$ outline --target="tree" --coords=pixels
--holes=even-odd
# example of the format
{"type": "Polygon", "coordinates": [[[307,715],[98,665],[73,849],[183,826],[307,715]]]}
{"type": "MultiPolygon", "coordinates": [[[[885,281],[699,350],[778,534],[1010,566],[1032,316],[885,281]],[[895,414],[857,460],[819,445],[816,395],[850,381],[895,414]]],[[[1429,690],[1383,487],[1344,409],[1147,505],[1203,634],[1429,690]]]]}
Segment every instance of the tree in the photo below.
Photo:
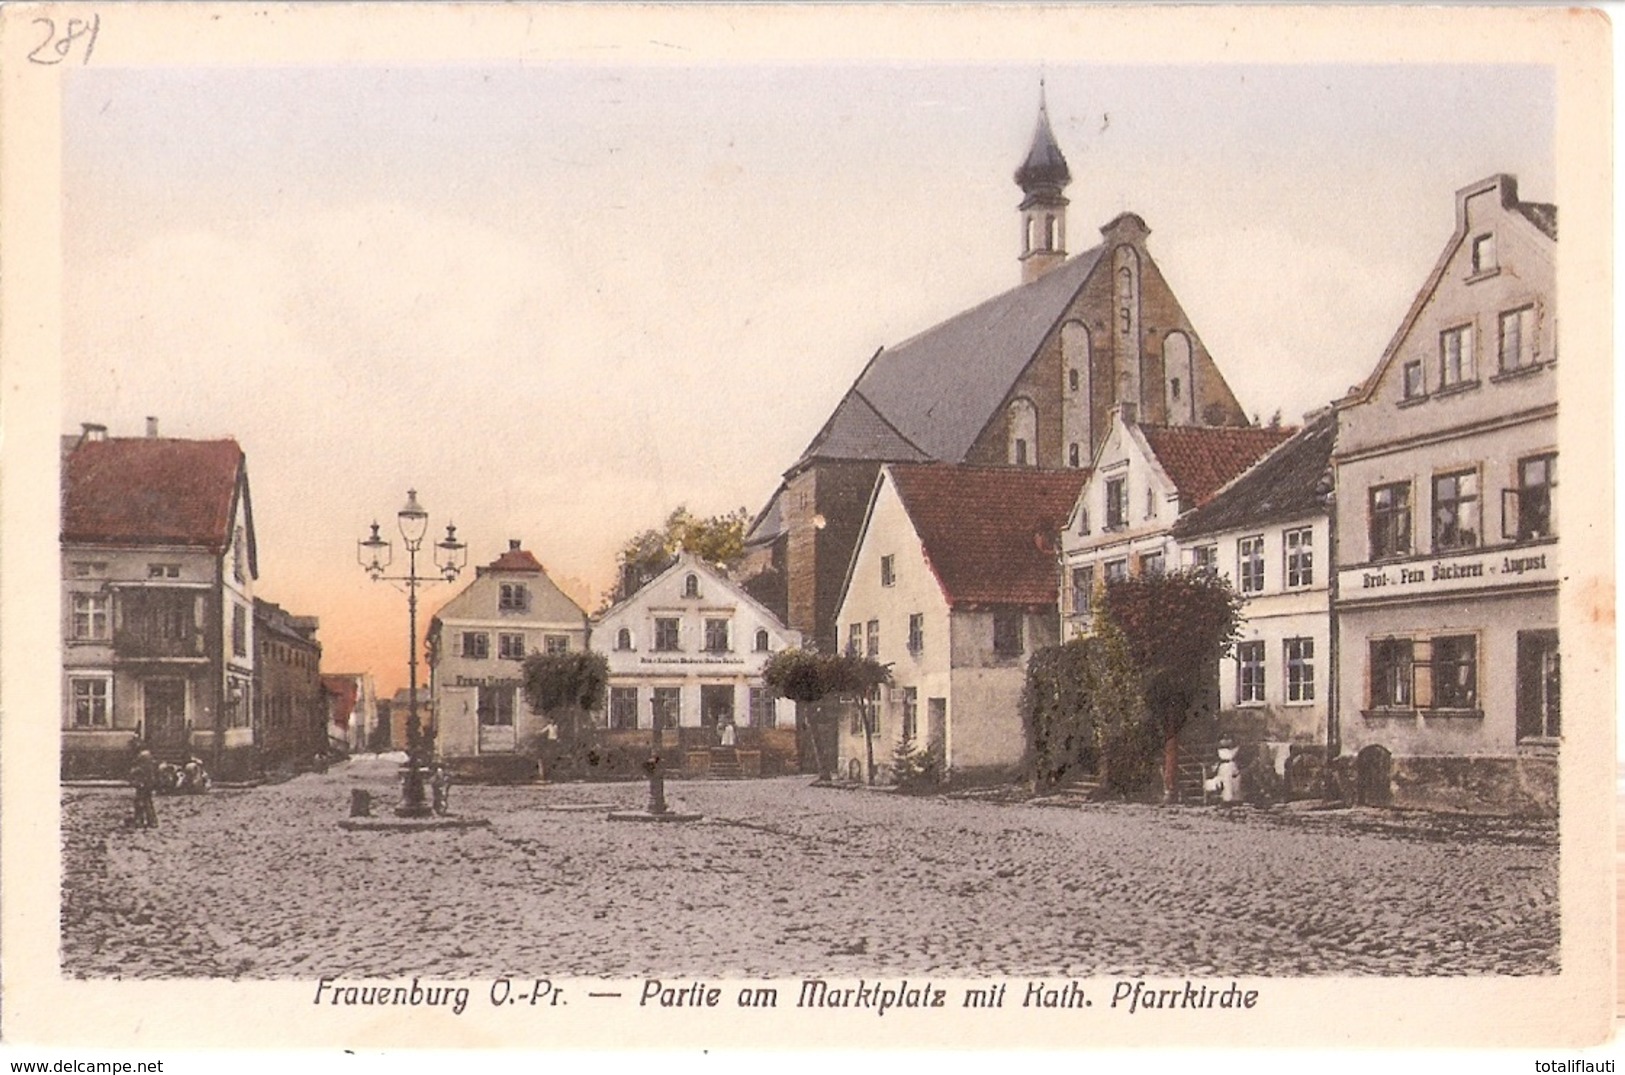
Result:
{"type": "MultiPolygon", "coordinates": [[[[874,782],[873,738],[875,727],[874,697],[876,688],[891,682],[890,668],[871,659],[850,655],[829,655],[791,647],[773,654],[764,666],[764,682],[779,695],[800,702],[814,703],[833,695],[850,698],[857,704],[865,733],[869,784],[874,782]]],[[[826,768],[819,758],[820,769],[826,768]]]]}
{"type": "Polygon", "coordinates": [[[1179,732],[1212,685],[1215,667],[1229,652],[1239,629],[1241,601],[1226,579],[1206,570],[1148,574],[1106,582],[1097,600],[1097,634],[1103,628],[1108,647],[1122,646],[1120,661],[1106,661],[1107,668],[1125,664],[1135,672],[1144,704],[1145,722],[1159,733],[1162,746],[1162,780],[1165,799],[1173,799],[1177,777],[1179,732]]]}
{"type": "Polygon", "coordinates": [[[695,516],[684,506],[678,506],[661,526],[642,531],[626,541],[617,553],[618,575],[616,585],[604,596],[604,608],[623,600],[670,565],[679,552],[687,551],[707,563],[730,568],[743,556],[745,530],[751,518],[743,507],[729,513],[703,518],[695,516]]]}
{"type": "Polygon", "coordinates": [[[555,654],[532,653],[522,665],[522,681],[525,697],[534,713],[552,716],[562,710],[589,711],[602,709],[607,692],[608,662],[603,654],[585,652],[555,654]]]}

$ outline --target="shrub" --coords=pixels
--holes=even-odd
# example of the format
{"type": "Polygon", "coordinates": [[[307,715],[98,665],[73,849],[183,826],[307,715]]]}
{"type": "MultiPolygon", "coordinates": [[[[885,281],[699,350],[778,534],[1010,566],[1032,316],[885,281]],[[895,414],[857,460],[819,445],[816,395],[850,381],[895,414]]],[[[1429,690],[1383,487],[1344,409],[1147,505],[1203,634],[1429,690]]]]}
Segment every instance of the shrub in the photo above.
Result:
{"type": "Polygon", "coordinates": [[[905,738],[894,748],[892,758],[892,772],[898,788],[905,791],[925,791],[936,787],[942,780],[940,760],[934,751],[919,747],[913,739],[905,738]]]}

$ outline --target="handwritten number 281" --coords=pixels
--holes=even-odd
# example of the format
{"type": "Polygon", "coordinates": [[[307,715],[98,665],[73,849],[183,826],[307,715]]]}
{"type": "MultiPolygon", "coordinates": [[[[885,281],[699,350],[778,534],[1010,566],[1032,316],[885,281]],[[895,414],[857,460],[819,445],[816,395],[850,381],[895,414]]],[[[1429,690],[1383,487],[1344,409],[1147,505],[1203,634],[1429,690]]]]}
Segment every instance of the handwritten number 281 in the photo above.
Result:
{"type": "Polygon", "coordinates": [[[88,64],[99,32],[99,13],[87,19],[69,18],[60,33],[55,20],[43,17],[34,18],[33,25],[46,27],[44,38],[26,57],[35,64],[56,65],[68,59],[76,44],[83,40],[84,48],[81,63],[88,64]]]}

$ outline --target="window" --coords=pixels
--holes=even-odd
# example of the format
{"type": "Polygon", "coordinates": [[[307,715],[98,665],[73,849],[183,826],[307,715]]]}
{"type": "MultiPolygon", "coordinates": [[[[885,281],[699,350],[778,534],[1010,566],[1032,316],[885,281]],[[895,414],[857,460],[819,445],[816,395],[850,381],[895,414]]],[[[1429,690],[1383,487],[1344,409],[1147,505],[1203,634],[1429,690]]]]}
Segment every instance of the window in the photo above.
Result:
{"type": "Polygon", "coordinates": [[[616,636],[615,649],[619,651],[630,651],[633,647],[632,634],[628,628],[623,627],[617,630],[616,636]]]}
{"type": "Polygon", "coordinates": [[[233,605],[231,627],[233,656],[244,657],[248,655],[247,620],[245,609],[239,605],[233,605]]]}
{"type": "Polygon", "coordinates": [[[72,638],[80,640],[104,640],[108,638],[109,618],[109,595],[98,593],[89,594],[75,593],[72,600],[72,638]]]}
{"type": "Polygon", "coordinates": [[[1266,700],[1265,689],[1265,644],[1261,640],[1236,643],[1237,675],[1237,700],[1239,704],[1251,704],[1262,703],[1266,700]]]}
{"type": "Polygon", "coordinates": [[[684,588],[684,597],[689,598],[698,598],[700,595],[699,582],[697,575],[693,574],[689,574],[685,577],[684,588]]]}
{"type": "Polygon", "coordinates": [[[1091,608],[1094,585],[1094,569],[1092,565],[1071,569],[1071,605],[1073,613],[1079,615],[1087,614],[1091,608]]]}
{"type": "Polygon", "coordinates": [[[1175,401],[1181,398],[1181,386],[1179,377],[1173,377],[1170,381],[1170,386],[1171,396],[1175,401]]]}
{"type": "Polygon", "coordinates": [[[918,655],[923,652],[923,613],[915,613],[909,615],[908,628],[908,649],[911,654],[918,655]]]}
{"type": "Polygon", "coordinates": [[[1024,650],[1023,627],[1023,613],[1019,611],[996,611],[993,616],[993,649],[996,657],[1005,658],[1019,657],[1024,650]]]}
{"type": "Polygon", "coordinates": [[[1476,368],[1474,360],[1472,325],[1466,325],[1442,331],[1440,344],[1441,362],[1440,389],[1444,390],[1472,383],[1477,380],[1476,368]]]}
{"type": "Polygon", "coordinates": [[[521,583],[501,583],[499,594],[499,611],[506,612],[523,612],[529,608],[529,600],[528,587],[521,583]]]}
{"type": "Polygon", "coordinates": [[[1091,533],[1089,513],[1087,507],[1079,508],[1079,522],[1078,531],[1080,535],[1087,535],[1091,533]]]}
{"type": "Polygon", "coordinates": [[[1517,635],[1516,714],[1517,735],[1520,740],[1558,737],[1561,733],[1560,693],[1560,658],[1557,632],[1553,630],[1519,631],[1517,635]]]}
{"type": "Polygon", "coordinates": [[[1312,638],[1286,638],[1284,645],[1287,676],[1287,702],[1307,702],[1315,700],[1314,665],[1314,642],[1312,638]]]}
{"type": "Polygon", "coordinates": [[[1462,471],[1435,476],[1433,480],[1433,549],[1437,551],[1476,547],[1479,543],[1479,513],[1478,476],[1476,471],[1462,471]]]}
{"type": "Polygon", "coordinates": [[[1154,497],[1154,491],[1149,485],[1146,489],[1145,502],[1145,518],[1150,519],[1155,517],[1156,513],[1156,507],[1154,497]]]}
{"type": "Polygon", "coordinates": [[[237,582],[244,582],[246,575],[246,546],[243,527],[237,527],[234,534],[233,547],[234,577],[237,582]]]}
{"type": "Polygon", "coordinates": [[[174,579],[180,577],[180,565],[176,563],[148,563],[148,578],[167,578],[174,579]]]}
{"type": "Polygon", "coordinates": [[[879,620],[868,620],[866,627],[866,640],[865,655],[869,658],[877,658],[880,652],[879,631],[879,620]]]}
{"type": "Polygon", "coordinates": [[[1410,487],[1408,483],[1397,483],[1372,488],[1369,493],[1369,521],[1370,555],[1372,560],[1408,555],[1411,551],[1411,528],[1410,487]]]}
{"type": "Polygon", "coordinates": [[[730,648],[729,639],[729,620],[719,618],[707,618],[704,622],[704,651],[711,653],[719,653],[728,652],[730,648]]]}
{"type": "Polygon", "coordinates": [[[514,701],[515,689],[511,687],[490,687],[482,686],[477,689],[477,711],[479,725],[491,727],[495,726],[508,727],[514,725],[514,701]]]}
{"type": "Polygon", "coordinates": [[[1534,307],[1529,306],[1501,314],[1499,321],[1499,367],[1503,373],[1528,367],[1534,363],[1534,307]]]}
{"type": "Polygon", "coordinates": [[[1028,444],[1026,438],[1016,438],[1014,444],[1015,456],[1014,461],[1017,466],[1024,466],[1028,465],[1028,444]]]}
{"type": "Polygon", "coordinates": [[[1495,237],[1493,233],[1476,236],[1472,241],[1470,269],[1473,276],[1490,272],[1497,268],[1495,237]]]}
{"type": "Polygon", "coordinates": [[[1191,564],[1193,570],[1207,574],[1215,574],[1217,570],[1217,544],[1197,546],[1193,549],[1191,564]]]}
{"type": "Polygon", "coordinates": [[[1078,369],[1074,368],[1068,371],[1068,386],[1070,391],[1075,392],[1079,391],[1080,387],[1080,373],[1078,369]]]}
{"type": "Polygon", "coordinates": [[[916,687],[910,687],[902,688],[902,738],[907,741],[913,741],[918,739],[917,714],[918,691],[916,687]]]}
{"type": "Polygon", "coordinates": [[[863,641],[863,626],[858,623],[851,623],[849,627],[847,650],[847,656],[856,657],[860,655],[863,641]]]}
{"type": "Polygon", "coordinates": [[[1435,708],[1458,709],[1475,709],[1477,704],[1476,683],[1476,638],[1472,636],[1445,636],[1432,639],[1431,662],[1433,686],[1433,704],[1435,708]]]}
{"type": "Polygon", "coordinates": [[[734,723],[734,687],[730,684],[702,684],[700,688],[701,698],[701,725],[708,728],[715,728],[721,725],[734,723]]]}
{"type": "Polygon", "coordinates": [[[489,655],[489,635],[483,632],[462,632],[462,657],[470,659],[487,659],[489,655]]]}
{"type": "Polygon", "coordinates": [[[1123,529],[1127,523],[1128,509],[1126,478],[1107,480],[1105,490],[1106,530],[1110,531],[1123,529]]]}
{"type": "Polygon", "coordinates": [[[749,691],[749,725],[755,728],[771,728],[776,726],[776,713],[775,696],[771,690],[759,687],[751,687],[749,691]]]}
{"type": "Polygon", "coordinates": [[[756,630],[754,642],[754,651],[760,653],[765,653],[769,651],[770,647],[770,638],[767,630],[764,628],[756,630]]]}
{"type": "Polygon", "coordinates": [[[885,555],[880,558],[880,567],[881,585],[886,588],[895,585],[895,555],[885,555]]]}
{"type": "Polygon", "coordinates": [[[1069,445],[1068,459],[1070,467],[1077,468],[1081,466],[1081,452],[1079,443],[1074,442],[1069,445]]]}
{"type": "Polygon", "coordinates": [[[1237,547],[1238,561],[1239,587],[1241,594],[1260,593],[1264,588],[1264,566],[1263,537],[1256,535],[1239,539],[1237,547]]]}
{"type": "Polygon", "coordinates": [[[611,687],[609,691],[609,708],[610,728],[616,730],[632,730],[637,728],[637,714],[638,692],[635,687],[611,687]]]}
{"type": "Polygon", "coordinates": [[[1307,527],[1285,531],[1284,535],[1286,582],[1287,587],[1304,587],[1312,585],[1314,580],[1313,561],[1313,530],[1307,527]]]}
{"type": "Polygon", "coordinates": [[[1403,382],[1403,398],[1407,400],[1420,398],[1426,396],[1425,369],[1422,360],[1414,360],[1405,363],[1402,370],[1403,382]]]}
{"type": "Polygon", "coordinates": [[[670,652],[679,650],[679,620],[674,617],[660,617],[655,619],[654,649],[657,651],[670,652]]]}
{"type": "Polygon", "coordinates": [[[77,578],[98,578],[107,576],[107,562],[74,562],[72,566],[72,575],[77,578]]]}
{"type": "Polygon", "coordinates": [[[1372,708],[1409,708],[1412,703],[1414,645],[1410,639],[1377,639],[1370,642],[1370,695],[1372,708]]]}
{"type": "Polygon", "coordinates": [[[70,693],[74,727],[110,727],[110,681],[104,677],[88,678],[75,677],[70,680],[70,693]]]}
{"type": "Polygon", "coordinates": [[[1555,535],[1555,518],[1552,492],[1556,485],[1556,454],[1550,453],[1518,460],[1518,488],[1509,492],[1512,501],[1510,513],[1504,504],[1503,514],[1514,520],[1509,526],[1505,520],[1503,526],[1504,535],[1522,541],[1555,535]]]}
{"type": "Polygon", "coordinates": [[[498,653],[500,659],[507,660],[521,661],[525,658],[526,650],[525,637],[523,633],[498,633],[498,653]]]}
{"type": "Polygon", "coordinates": [[[652,712],[653,718],[661,728],[671,728],[679,726],[681,721],[681,687],[653,687],[651,696],[652,712]]]}
{"type": "Polygon", "coordinates": [[[1141,574],[1145,576],[1163,575],[1165,568],[1165,558],[1162,550],[1142,555],[1140,563],[1141,574]]]}
{"type": "Polygon", "coordinates": [[[1125,580],[1128,576],[1126,559],[1117,559],[1105,563],[1103,567],[1104,580],[1108,584],[1125,580]]]}

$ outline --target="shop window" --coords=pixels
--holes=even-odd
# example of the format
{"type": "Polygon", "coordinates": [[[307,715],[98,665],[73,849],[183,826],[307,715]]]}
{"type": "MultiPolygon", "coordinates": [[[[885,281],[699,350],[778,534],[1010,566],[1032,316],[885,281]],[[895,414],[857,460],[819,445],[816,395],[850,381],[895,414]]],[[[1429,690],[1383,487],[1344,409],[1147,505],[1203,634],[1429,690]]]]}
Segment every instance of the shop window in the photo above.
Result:
{"type": "Polygon", "coordinates": [[[701,722],[704,727],[712,728],[734,723],[734,687],[730,684],[702,684],[700,689],[701,693],[701,722]]]}
{"type": "Polygon", "coordinates": [[[477,711],[479,724],[488,727],[511,727],[514,723],[514,701],[515,691],[513,687],[482,687],[477,688],[477,711]]]}
{"type": "Polygon", "coordinates": [[[1265,644],[1261,640],[1236,643],[1237,679],[1237,704],[1257,704],[1265,702],[1265,644]]]}
{"type": "Polygon", "coordinates": [[[610,727],[616,730],[634,730],[637,726],[637,714],[638,692],[635,687],[611,687],[609,691],[610,727]]]}
{"type": "Polygon", "coordinates": [[[1375,709],[1394,708],[1409,708],[1413,703],[1414,643],[1409,639],[1389,639],[1371,640],[1369,653],[1370,693],[1371,707],[1375,709]]]}
{"type": "Polygon", "coordinates": [[[1517,731],[1519,740],[1557,738],[1561,735],[1560,676],[1560,661],[1557,632],[1553,630],[1518,631],[1517,638],[1517,731]]]}
{"type": "Polygon", "coordinates": [[[1434,637],[1431,644],[1432,708],[1472,710],[1477,708],[1477,665],[1476,638],[1470,635],[1434,637]]]}
{"type": "Polygon", "coordinates": [[[662,729],[678,727],[681,721],[681,687],[653,687],[651,694],[652,717],[662,729]]]}
{"type": "Polygon", "coordinates": [[[1432,535],[1434,552],[1475,547],[1479,544],[1479,478],[1475,469],[1438,475],[1433,478],[1432,535]]]}
{"type": "Polygon", "coordinates": [[[1370,559],[1377,560],[1407,555],[1411,552],[1411,523],[1410,487],[1408,483],[1397,483],[1373,487],[1369,492],[1369,521],[1370,559]]]}

